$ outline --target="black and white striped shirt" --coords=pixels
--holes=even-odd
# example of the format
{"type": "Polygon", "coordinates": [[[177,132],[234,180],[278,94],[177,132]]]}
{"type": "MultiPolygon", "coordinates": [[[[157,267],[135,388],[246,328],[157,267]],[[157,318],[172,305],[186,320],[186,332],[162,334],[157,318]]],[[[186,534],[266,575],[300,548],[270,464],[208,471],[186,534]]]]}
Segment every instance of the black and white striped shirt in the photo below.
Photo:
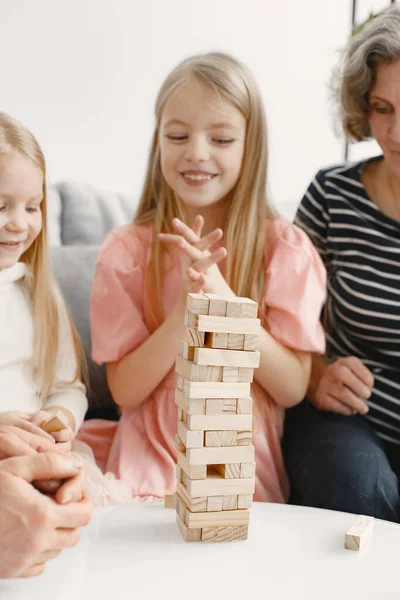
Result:
{"type": "Polygon", "coordinates": [[[296,224],[308,233],[320,253],[328,272],[327,298],[324,310],[324,321],[327,338],[327,354],[331,358],[353,355],[359,357],[374,375],[375,383],[372,395],[368,402],[370,410],[366,417],[382,439],[400,444],[400,223],[383,214],[368,195],[361,181],[363,166],[377,157],[368,161],[336,166],[319,171],[307,190],[296,215],[296,224]]]}

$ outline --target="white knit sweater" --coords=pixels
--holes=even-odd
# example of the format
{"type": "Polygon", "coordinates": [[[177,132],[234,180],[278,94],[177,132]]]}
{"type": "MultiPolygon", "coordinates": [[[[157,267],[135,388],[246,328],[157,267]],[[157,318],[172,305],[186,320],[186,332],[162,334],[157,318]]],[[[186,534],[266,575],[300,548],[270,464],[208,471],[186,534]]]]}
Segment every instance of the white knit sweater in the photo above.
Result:
{"type": "Polygon", "coordinates": [[[0,412],[19,411],[31,414],[50,406],[63,406],[75,416],[76,431],[82,423],[88,406],[84,385],[79,381],[68,383],[74,379],[76,367],[76,360],[71,331],[66,315],[60,319],[59,346],[57,356],[54,383],[43,405],[40,400],[38,386],[32,378],[31,363],[33,348],[33,321],[31,307],[21,284],[28,268],[22,263],[18,263],[8,269],[0,270],[0,412]]]}

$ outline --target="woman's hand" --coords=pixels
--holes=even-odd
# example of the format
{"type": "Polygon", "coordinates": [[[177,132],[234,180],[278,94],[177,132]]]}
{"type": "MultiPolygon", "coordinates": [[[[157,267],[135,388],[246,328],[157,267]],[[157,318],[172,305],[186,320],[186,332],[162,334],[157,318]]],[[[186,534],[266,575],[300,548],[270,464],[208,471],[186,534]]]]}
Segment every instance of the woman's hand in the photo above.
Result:
{"type": "Polygon", "coordinates": [[[0,426],[7,426],[19,428],[25,431],[36,435],[51,441],[53,441],[52,436],[41,429],[37,423],[31,421],[31,416],[22,412],[13,411],[0,414],[0,426]]]}
{"type": "Polygon", "coordinates": [[[346,416],[350,416],[358,413],[365,416],[369,409],[366,401],[371,395],[371,391],[374,384],[374,379],[372,374],[366,366],[357,357],[349,356],[337,360],[333,363],[322,368],[313,390],[308,393],[308,398],[318,409],[338,413],[346,416]]]}

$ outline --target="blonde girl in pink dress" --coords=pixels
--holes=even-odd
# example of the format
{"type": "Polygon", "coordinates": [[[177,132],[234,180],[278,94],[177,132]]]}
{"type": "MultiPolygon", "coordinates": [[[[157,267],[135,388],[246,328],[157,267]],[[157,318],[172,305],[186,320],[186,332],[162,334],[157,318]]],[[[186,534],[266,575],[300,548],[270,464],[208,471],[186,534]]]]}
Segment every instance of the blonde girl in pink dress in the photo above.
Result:
{"type": "Polygon", "coordinates": [[[134,497],[142,500],[161,498],[167,488],[174,488],[176,454],[174,439],[177,429],[177,408],[174,402],[175,377],[174,364],[184,336],[184,313],[187,291],[200,289],[225,296],[245,296],[258,302],[261,321],[261,362],[252,387],[255,409],[256,501],[285,502],[288,495],[288,485],[280,448],[285,408],[298,404],[305,396],[310,374],[311,354],[324,352],[324,337],[319,318],[325,291],[325,271],[318,254],[305,234],[298,228],[275,217],[267,199],[267,132],[263,106],[259,90],[248,69],[230,56],[216,52],[186,59],[170,73],[161,88],[156,103],[156,123],[143,192],[133,224],[116,228],[103,243],[97,263],[91,303],[92,349],[94,361],[105,364],[111,393],[122,412],[118,424],[97,420],[84,423],[79,437],[91,444],[102,467],[129,483],[134,497]]]}

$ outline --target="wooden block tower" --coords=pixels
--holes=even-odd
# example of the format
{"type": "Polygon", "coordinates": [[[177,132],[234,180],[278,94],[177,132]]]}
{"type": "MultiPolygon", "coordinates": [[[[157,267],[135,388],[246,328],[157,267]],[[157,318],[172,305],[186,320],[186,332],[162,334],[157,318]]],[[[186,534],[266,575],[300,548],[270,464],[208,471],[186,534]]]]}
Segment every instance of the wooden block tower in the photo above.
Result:
{"type": "Polygon", "coordinates": [[[176,362],[177,384],[175,399],[178,409],[178,429],[176,444],[178,453],[176,507],[178,524],[185,541],[198,541],[215,542],[247,539],[250,509],[255,485],[255,472],[254,449],[252,442],[252,400],[250,396],[250,385],[253,379],[253,369],[259,366],[259,340],[260,322],[257,318],[257,303],[245,298],[225,298],[212,294],[188,294],[187,307],[185,318],[186,338],[176,362]]]}

